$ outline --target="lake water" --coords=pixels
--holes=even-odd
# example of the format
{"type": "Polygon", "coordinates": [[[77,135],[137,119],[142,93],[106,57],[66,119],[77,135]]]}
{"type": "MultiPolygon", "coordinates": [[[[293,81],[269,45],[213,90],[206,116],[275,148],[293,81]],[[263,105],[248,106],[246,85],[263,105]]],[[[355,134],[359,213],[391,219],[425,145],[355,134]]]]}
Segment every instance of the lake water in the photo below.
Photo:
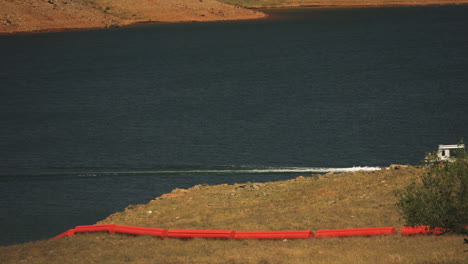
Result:
{"type": "Polygon", "coordinates": [[[454,144],[468,135],[468,6],[382,8],[269,10],[272,19],[230,22],[157,24],[115,29],[0,36],[0,245],[49,238],[77,225],[92,224],[131,204],[144,203],[175,188],[185,188],[198,184],[213,184],[279,180],[357,166],[375,168],[395,163],[418,164],[425,153],[436,149],[438,144],[454,144]]]}

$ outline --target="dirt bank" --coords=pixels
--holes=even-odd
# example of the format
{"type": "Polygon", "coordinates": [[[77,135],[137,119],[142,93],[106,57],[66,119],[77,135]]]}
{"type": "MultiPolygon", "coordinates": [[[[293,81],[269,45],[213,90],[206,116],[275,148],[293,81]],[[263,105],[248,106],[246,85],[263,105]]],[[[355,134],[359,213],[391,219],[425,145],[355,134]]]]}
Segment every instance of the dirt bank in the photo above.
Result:
{"type": "Polygon", "coordinates": [[[146,204],[129,206],[125,211],[116,213],[103,220],[98,224],[117,224],[174,229],[192,228],[196,229],[261,230],[301,230],[307,227],[315,230],[322,229],[374,227],[383,226],[401,226],[400,217],[395,208],[396,199],[393,192],[409,183],[413,176],[421,173],[423,169],[412,167],[407,167],[400,165],[392,165],[390,169],[384,169],[370,172],[364,171],[334,174],[330,173],[322,175],[301,176],[295,179],[285,181],[262,183],[227,184],[212,186],[200,185],[187,189],[176,189],[171,193],[162,195],[146,204]],[[338,219],[337,215],[347,216],[338,219]]]}
{"type": "Polygon", "coordinates": [[[37,31],[60,30],[90,28],[101,28],[126,25],[141,22],[168,22],[191,21],[208,21],[254,19],[264,17],[263,13],[225,4],[214,0],[142,0],[138,1],[124,0],[8,0],[1,0],[0,5],[0,33],[32,32],[37,31]]]}
{"type": "Polygon", "coordinates": [[[150,0],[133,1],[129,0],[1,0],[0,5],[0,34],[42,31],[113,27],[145,22],[163,22],[212,21],[254,19],[265,17],[263,13],[243,8],[294,7],[343,7],[376,6],[425,5],[454,4],[468,4],[468,0],[346,0],[290,0],[286,1],[278,0],[150,0]]]}

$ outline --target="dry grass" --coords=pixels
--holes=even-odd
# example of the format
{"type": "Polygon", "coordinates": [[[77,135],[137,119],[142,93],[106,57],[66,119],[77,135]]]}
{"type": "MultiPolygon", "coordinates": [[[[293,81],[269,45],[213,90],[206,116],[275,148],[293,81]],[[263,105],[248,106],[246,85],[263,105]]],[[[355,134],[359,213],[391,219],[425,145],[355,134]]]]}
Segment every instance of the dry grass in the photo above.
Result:
{"type": "Polygon", "coordinates": [[[287,181],[273,182],[261,184],[239,184],[235,185],[199,186],[186,190],[175,189],[170,195],[157,198],[144,205],[131,206],[123,212],[114,214],[100,223],[105,225],[110,223],[171,229],[178,228],[252,230],[307,230],[392,226],[400,227],[403,223],[399,221],[399,216],[394,207],[396,200],[393,193],[395,189],[405,186],[409,180],[420,172],[416,167],[402,170],[386,170],[370,172],[317,175],[287,181]]]}
{"type": "Polygon", "coordinates": [[[121,19],[123,23],[146,22],[150,21],[167,22],[192,21],[211,21],[230,20],[253,19],[264,17],[265,15],[261,13],[241,8],[235,8],[232,6],[224,4],[215,0],[148,0],[144,1],[122,0],[93,0],[94,5],[108,14],[121,19]]]}
{"type": "Polygon", "coordinates": [[[466,263],[468,254],[463,252],[462,238],[455,236],[429,237],[425,236],[411,237],[391,236],[385,237],[332,239],[284,240],[245,240],[241,241],[196,239],[192,240],[182,240],[170,239],[162,240],[152,237],[134,237],[119,235],[95,234],[87,234],[53,241],[36,242],[18,246],[11,246],[7,248],[0,248],[0,254],[3,263],[108,263],[282,263],[466,263]]]}
{"type": "Polygon", "coordinates": [[[265,17],[263,13],[236,7],[213,0],[145,0],[137,1],[129,0],[16,0],[0,0],[0,34],[19,32],[95,28],[101,28],[126,25],[135,23],[144,22],[216,21],[231,20],[254,19],[265,17]]]}
{"type": "MultiPolygon", "coordinates": [[[[309,230],[389,226],[401,227],[402,223],[394,207],[395,199],[392,191],[405,185],[421,171],[415,167],[407,169],[338,174],[300,178],[294,180],[268,183],[207,186],[197,186],[187,190],[176,190],[172,193],[156,199],[145,205],[131,206],[123,212],[117,213],[100,222],[163,228],[198,228],[248,230],[309,230]]],[[[399,235],[367,238],[320,239],[292,240],[220,240],[198,239],[189,240],[167,239],[163,240],[153,237],[139,237],[95,233],[78,235],[55,240],[35,242],[0,248],[0,258],[3,263],[283,263],[467,263],[468,255],[461,236],[454,235],[403,237],[399,235]]]]}

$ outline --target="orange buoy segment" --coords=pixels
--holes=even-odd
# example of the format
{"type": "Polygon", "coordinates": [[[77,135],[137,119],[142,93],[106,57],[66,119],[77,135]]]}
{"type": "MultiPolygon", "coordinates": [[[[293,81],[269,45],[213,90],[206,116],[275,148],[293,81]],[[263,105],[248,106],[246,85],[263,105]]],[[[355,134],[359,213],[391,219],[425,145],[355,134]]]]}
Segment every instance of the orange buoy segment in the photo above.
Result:
{"type": "Polygon", "coordinates": [[[369,236],[384,235],[395,234],[396,232],[396,228],[394,227],[379,227],[375,228],[368,228],[348,229],[344,229],[324,230],[320,230],[316,232],[316,237],[318,238],[329,237],[339,237],[362,236],[369,236]]]}
{"type": "Polygon", "coordinates": [[[313,237],[313,232],[309,230],[305,230],[307,231],[237,231],[235,234],[234,239],[300,239],[300,238],[304,239],[313,237]]]}
{"type": "Polygon", "coordinates": [[[207,230],[185,229],[170,229],[172,230],[168,230],[167,236],[173,238],[221,238],[230,239],[234,238],[236,231],[232,230],[207,230]]]}
{"type": "MultiPolygon", "coordinates": [[[[159,237],[163,239],[167,237],[174,238],[211,238],[234,239],[305,239],[314,237],[314,233],[310,230],[294,231],[246,231],[224,230],[209,230],[187,229],[170,229],[170,230],[155,228],[139,227],[122,225],[109,224],[105,225],[98,225],[78,226],[54,237],[53,239],[69,236],[73,236],[77,233],[98,232],[107,232],[112,234],[117,233],[135,235],[149,235],[159,237]]],[[[320,230],[315,233],[315,237],[319,238],[332,237],[371,236],[397,234],[396,227],[377,227],[374,228],[340,229],[320,230]]],[[[400,234],[403,235],[433,234],[441,234],[450,230],[442,228],[436,228],[430,229],[429,226],[416,226],[414,227],[402,227],[400,234]]]]}

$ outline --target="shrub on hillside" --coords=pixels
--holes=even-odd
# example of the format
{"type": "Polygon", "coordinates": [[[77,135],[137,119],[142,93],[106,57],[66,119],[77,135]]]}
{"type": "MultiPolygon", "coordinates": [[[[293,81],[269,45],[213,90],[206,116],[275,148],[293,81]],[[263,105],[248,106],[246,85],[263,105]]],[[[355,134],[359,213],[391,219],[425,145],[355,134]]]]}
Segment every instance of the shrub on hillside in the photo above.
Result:
{"type": "MultiPolygon", "coordinates": [[[[457,158],[451,162],[438,160],[425,165],[425,172],[418,178],[405,188],[396,192],[398,199],[397,207],[403,218],[408,226],[428,225],[432,228],[437,227],[446,228],[457,233],[467,233],[468,231],[465,227],[468,223],[468,156],[464,149],[457,150],[457,158]]],[[[434,153],[432,156],[437,157],[434,153]]]]}

